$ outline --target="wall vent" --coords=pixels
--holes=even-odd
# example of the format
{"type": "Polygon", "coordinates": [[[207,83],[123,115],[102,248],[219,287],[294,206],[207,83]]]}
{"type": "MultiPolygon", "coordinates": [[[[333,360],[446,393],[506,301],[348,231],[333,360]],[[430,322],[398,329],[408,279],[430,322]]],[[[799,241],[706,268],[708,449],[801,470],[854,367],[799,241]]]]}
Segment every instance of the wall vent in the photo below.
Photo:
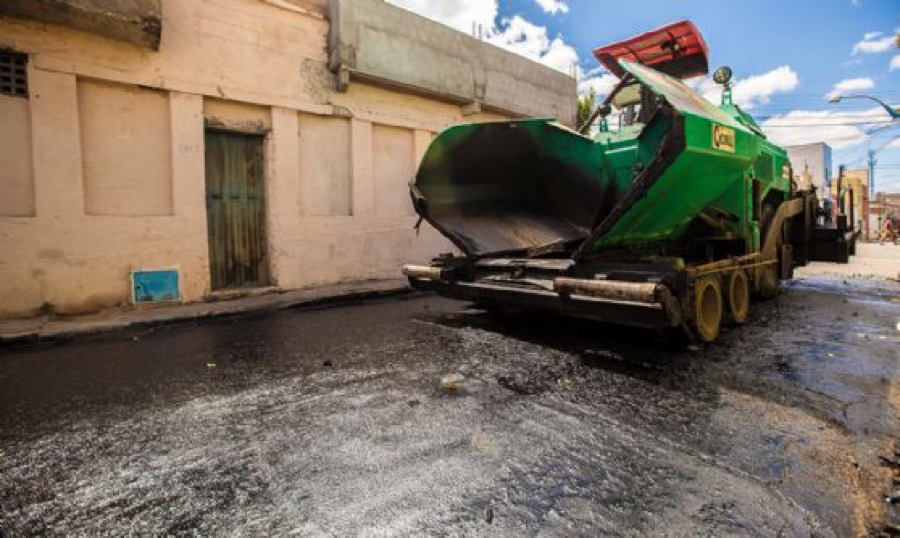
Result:
{"type": "Polygon", "coordinates": [[[26,63],[27,65],[28,58],[26,54],[0,50],[0,94],[18,97],[28,97],[26,63]]]}

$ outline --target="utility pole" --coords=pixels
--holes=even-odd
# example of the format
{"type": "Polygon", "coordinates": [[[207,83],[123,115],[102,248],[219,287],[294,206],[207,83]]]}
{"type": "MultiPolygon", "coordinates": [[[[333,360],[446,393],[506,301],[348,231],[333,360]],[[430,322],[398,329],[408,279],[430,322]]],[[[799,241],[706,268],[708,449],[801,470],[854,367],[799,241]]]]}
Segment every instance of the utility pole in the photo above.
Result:
{"type": "Polygon", "coordinates": [[[845,165],[839,165],[837,183],[836,212],[836,216],[845,214],[844,204],[843,181],[844,174],[845,170],[845,165]]]}
{"type": "Polygon", "coordinates": [[[875,156],[876,152],[870,148],[868,151],[868,159],[869,181],[870,190],[869,199],[872,200],[875,198],[875,166],[877,163],[875,156]]]}

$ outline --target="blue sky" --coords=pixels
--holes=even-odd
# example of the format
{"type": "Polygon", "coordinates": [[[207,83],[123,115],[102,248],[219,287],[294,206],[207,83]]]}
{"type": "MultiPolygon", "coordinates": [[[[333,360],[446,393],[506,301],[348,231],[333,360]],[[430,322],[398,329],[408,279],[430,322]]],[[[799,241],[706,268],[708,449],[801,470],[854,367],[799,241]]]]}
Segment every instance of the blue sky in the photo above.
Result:
{"type": "MultiPolygon", "coordinates": [[[[833,161],[860,168],[867,149],[887,146],[877,154],[876,183],[880,190],[900,191],[900,137],[900,121],[890,125],[887,114],[870,101],[850,100],[837,104],[826,103],[826,95],[837,89],[846,93],[866,93],[900,107],[900,51],[891,40],[900,27],[900,0],[745,0],[733,3],[720,0],[456,0],[388,0],[396,4],[469,33],[473,24],[480,25],[485,40],[578,76],[582,92],[591,86],[602,95],[614,80],[600,68],[591,53],[594,48],[683,18],[696,22],[710,47],[711,66],[730,65],[735,73],[735,99],[761,122],[769,136],[781,144],[827,141],[834,149],[833,161]]],[[[718,101],[718,89],[707,80],[698,79],[691,83],[709,99],[718,101]]]]}

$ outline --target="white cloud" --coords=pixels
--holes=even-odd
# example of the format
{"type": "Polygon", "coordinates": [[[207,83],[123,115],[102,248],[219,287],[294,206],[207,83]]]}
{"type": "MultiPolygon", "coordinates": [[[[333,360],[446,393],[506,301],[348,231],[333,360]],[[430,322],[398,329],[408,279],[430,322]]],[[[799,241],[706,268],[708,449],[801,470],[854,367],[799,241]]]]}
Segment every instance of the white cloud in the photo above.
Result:
{"type": "Polygon", "coordinates": [[[831,92],[827,96],[829,99],[833,96],[837,96],[845,93],[869,89],[876,87],[873,79],[866,77],[862,78],[855,78],[842,80],[835,84],[831,92]]]}
{"type": "Polygon", "coordinates": [[[852,54],[865,53],[877,53],[884,52],[891,49],[894,45],[895,37],[891,35],[882,37],[881,32],[871,32],[864,34],[863,39],[855,44],[852,50],[852,54]]]}
{"type": "Polygon", "coordinates": [[[487,36],[487,41],[495,45],[528,58],[535,60],[560,71],[570,73],[578,61],[578,56],[576,51],[559,37],[549,38],[546,27],[536,25],[517,15],[511,19],[502,21],[504,26],[493,31],[487,36]]]}
{"type": "Polygon", "coordinates": [[[761,124],[768,137],[780,145],[791,145],[818,142],[825,142],[837,149],[860,145],[870,139],[866,129],[875,125],[888,123],[883,109],[877,107],[859,111],[831,110],[818,111],[797,110],[768,119],[761,124]]]}
{"type": "MultiPolygon", "coordinates": [[[[799,77],[791,67],[785,65],[759,75],[753,75],[743,79],[737,79],[732,84],[732,96],[733,102],[745,110],[749,110],[760,104],[767,104],[773,95],[793,91],[799,84],[799,77]]],[[[715,83],[709,75],[690,80],[686,83],[712,103],[717,104],[721,101],[721,86],[715,83]]]]}
{"type": "Polygon", "coordinates": [[[889,69],[892,71],[896,69],[900,69],[900,55],[895,55],[891,60],[889,69]]]}
{"type": "MultiPolygon", "coordinates": [[[[538,26],[518,15],[510,19],[505,19],[497,26],[498,0],[387,0],[393,4],[454,28],[465,33],[472,33],[473,24],[482,27],[485,41],[563,72],[571,73],[573,66],[578,63],[578,55],[574,48],[565,43],[561,37],[549,38],[546,27],[538,26]]],[[[563,0],[552,0],[564,6],[563,12],[568,9],[563,0]]]]}
{"type": "Polygon", "coordinates": [[[793,91],[799,84],[799,77],[791,67],[785,65],[760,75],[754,75],[734,83],[732,92],[734,102],[743,107],[748,109],[759,103],[766,104],[773,94],[793,91]]]}
{"type": "Polygon", "coordinates": [[[867,77],[863,78],[846,79],[839,82],[834,86],[834,91],[840,92],[855,91],[869,89],[875,87],[875,82],[870,78],[867,77]]]}
{"type": "Polygon", "coordinates": [[[562,13],[568,13],[569,8],[565,0],[535,0],[539,6],[543,9],[544,12],[553,14],[562,13]]]}
{"type": "Polygon", "coordinates": [[[390,3],[452,27],[460,31],[471,34],[473,23],[481,26],[487,30],[493,28],[498,11],[498,0],[386,0],[390,3]]]}
{"type": "Polygon", "coordinates": [[[619,81],[619,78],[607,72],[598,73],[590,71],[584,74],[584,78],[580,78],[578,85],[578,93],[582,95],[587,95],[592,88],[598,99],[605,99],[619,81]]]}

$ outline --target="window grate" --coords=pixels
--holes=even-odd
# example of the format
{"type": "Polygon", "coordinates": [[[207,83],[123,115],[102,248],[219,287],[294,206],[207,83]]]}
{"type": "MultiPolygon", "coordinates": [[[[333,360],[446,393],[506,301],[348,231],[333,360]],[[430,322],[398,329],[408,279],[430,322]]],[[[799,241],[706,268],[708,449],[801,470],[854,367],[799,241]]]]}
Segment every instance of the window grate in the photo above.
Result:
{"type": "Polygon", "coordinates": [[[4,51],[0,50],[0,94],[18,97],[28,97],[27,77],[26,66],[28,58],[26,54],[4,51]]]}

